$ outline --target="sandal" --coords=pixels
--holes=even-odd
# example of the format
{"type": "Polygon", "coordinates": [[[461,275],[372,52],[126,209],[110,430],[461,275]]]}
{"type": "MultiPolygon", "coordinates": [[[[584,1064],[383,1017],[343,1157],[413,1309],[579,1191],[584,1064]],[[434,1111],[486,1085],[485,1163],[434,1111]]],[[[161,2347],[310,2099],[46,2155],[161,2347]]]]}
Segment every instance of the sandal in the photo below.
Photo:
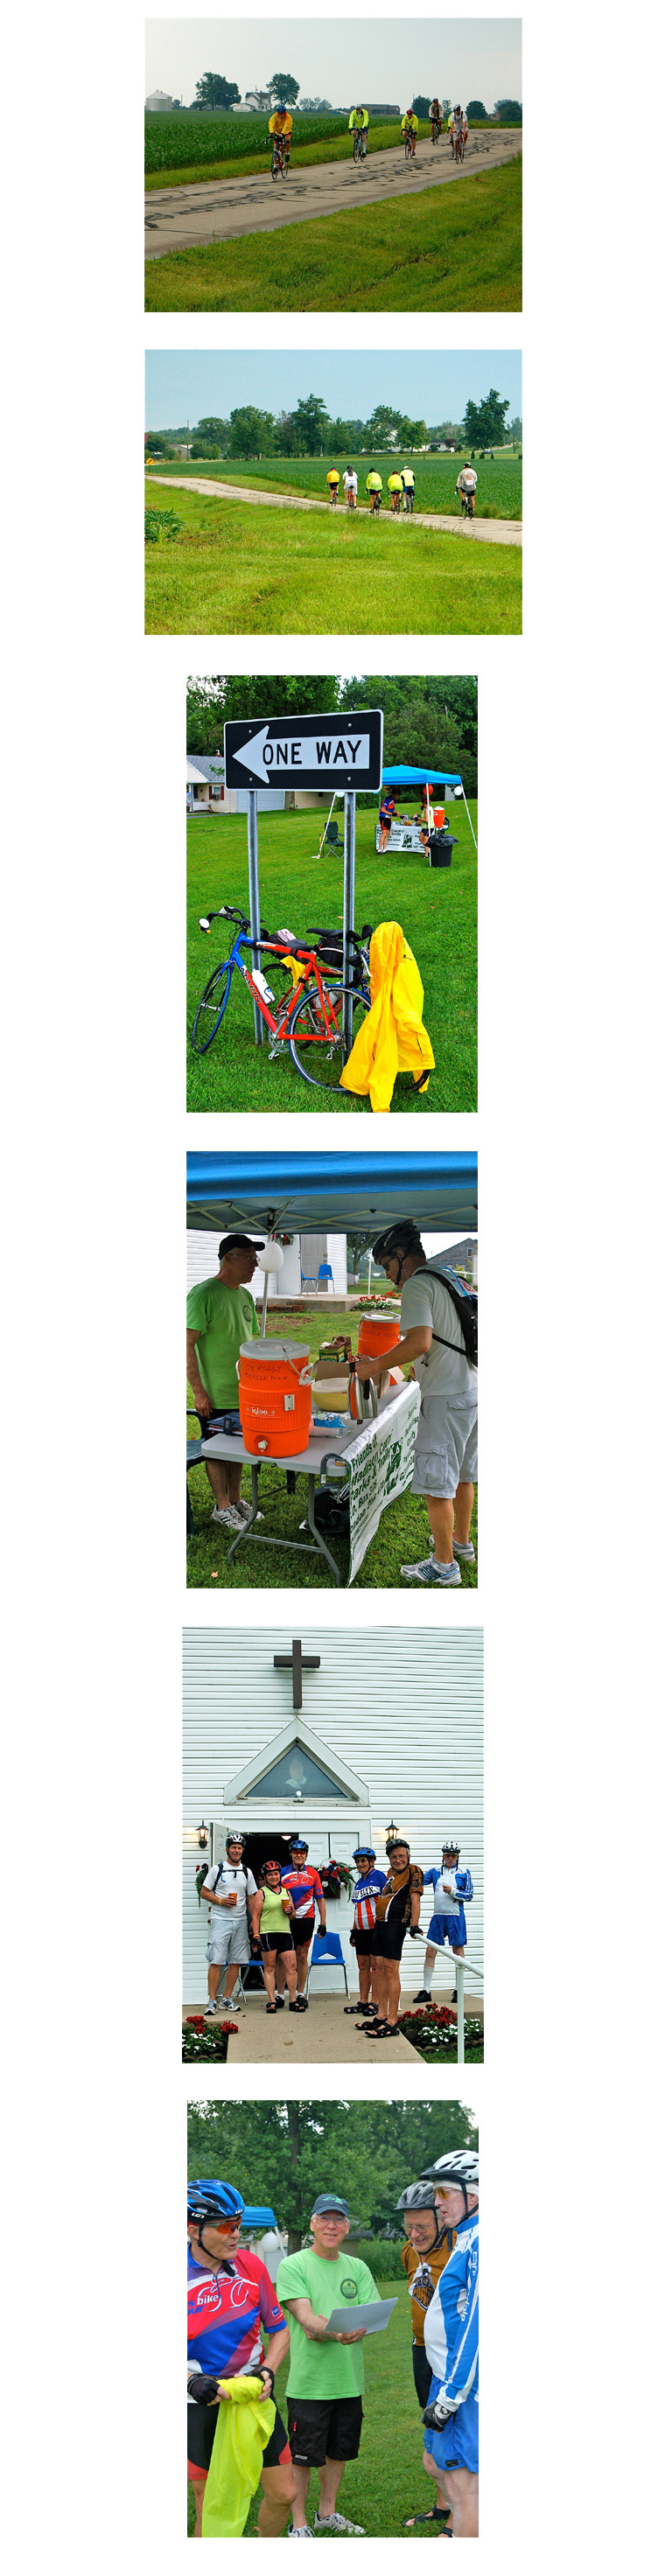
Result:
{"type": "Polygon", "coordinates": [[[305,2012],[308,2008],[308,2000],[300,1994],[297,1998],[293,2009],[299,2012],[305,2012]]]}
{"type": "Polygon", "coordinates": [[[266,2004],[266,2014],[275,2014],[277,2009],[276,2003],[273,2001],[268,2001],[266,2004]]]}
{"type": "Polygon", "coordinates": [[[386,2021],[381,2023],[371,2023],[365,2026],[367,2036],[384,2038],[388,2036],[392,2037],[399,2035],[396,2023],[392,2024],[386,2021]]]}
{"type": "Polygon", "coordinates": [[[344,2012],[347,2017],[363,2017],[367,2012],[371,2008],[363,2004],[359,2003],[354,2006],[349,2005],[344,2008],[344,2012]]]}
{"type": "Polygon", "coordinates": [[[451,2509],[435,2507],[423,2512],[404,2517],[402,2523],[402,2528],[410,2528],[417,2524],[430,2524],[450,2520],[451,2509]]]}

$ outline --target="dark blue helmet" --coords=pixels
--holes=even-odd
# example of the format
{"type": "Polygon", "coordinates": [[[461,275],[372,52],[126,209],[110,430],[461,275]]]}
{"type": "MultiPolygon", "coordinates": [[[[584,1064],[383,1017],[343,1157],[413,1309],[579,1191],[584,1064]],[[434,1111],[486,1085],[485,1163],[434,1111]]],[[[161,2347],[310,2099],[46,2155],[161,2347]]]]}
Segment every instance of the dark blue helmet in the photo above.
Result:
{"type": "Polygon", "coordinates": [[[232,2186],[219,2179],[189,2181],[187,2189],[187,2213],[188,2223],[200,2223],[226,2221],[242,2217],[245,2205],[241,2194],[232,2186]]]}

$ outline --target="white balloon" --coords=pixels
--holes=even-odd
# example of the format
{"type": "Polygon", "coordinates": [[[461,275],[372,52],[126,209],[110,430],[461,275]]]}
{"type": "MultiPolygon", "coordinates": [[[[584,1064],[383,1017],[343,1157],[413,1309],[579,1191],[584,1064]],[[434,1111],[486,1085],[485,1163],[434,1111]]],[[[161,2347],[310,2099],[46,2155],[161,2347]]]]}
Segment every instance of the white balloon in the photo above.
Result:
{"type": "Polygon", "coordinates": [[[284,1250],[277,1242],[271,1241],[266,1244],[264,1249],[256,1254],[256,1266],[264,1273],[273,1274],[280,1271],[284,1262],[284,1250]]]}

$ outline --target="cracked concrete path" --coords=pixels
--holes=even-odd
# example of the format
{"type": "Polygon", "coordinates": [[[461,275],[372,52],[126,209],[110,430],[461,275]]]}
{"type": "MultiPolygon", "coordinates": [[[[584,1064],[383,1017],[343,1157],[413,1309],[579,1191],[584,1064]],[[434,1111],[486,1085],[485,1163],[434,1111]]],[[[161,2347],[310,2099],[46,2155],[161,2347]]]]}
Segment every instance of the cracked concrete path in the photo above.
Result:
{"type": "MultiPolygon", "coordinates": [[[[151,472],[148,477],[148,488],[159,485],[178,490],[194,491],[204,496],[247,502],[252,505],[321,512],[332,515],[330,504],[320,500],[270,493],[254,488],[246,488],[211,479],[157,475],[151,472]]],[[[518,546],[522,546],[522,522],[482,519],[466,520],[457,516],[415,511],[412,518],[393,514],[388,506],[384,506],[380,517],[396,526],[419,525],[456,535],[464,540],[518,546]]],[[[338,504],[335,512],[339,519],[348,516],[345,508],[338,504]]],[[[357,514],[369,518],[369,509],[365,508],[357,514]]]]}
{"type": "Polygon", "coordinates": [[[429,135],[420,137],[415,161],[407,163],[402,145],[370,154],[361,165],[354,164],[352,158],[298,167],[296,149],[288,179],[273,182],[269,170],[250,177],[200,182],[145,192],[145,257],[154,261],[167,252],[236,239],[255,232],[268,232],[365,203],[374,204],[389,197],[399,198],[501,166],[523,150],[521,133],[516,130],[486,136],[480,132],[471,134],[462,166],[454,164],[447,142],[433,148],[429,135]]]}

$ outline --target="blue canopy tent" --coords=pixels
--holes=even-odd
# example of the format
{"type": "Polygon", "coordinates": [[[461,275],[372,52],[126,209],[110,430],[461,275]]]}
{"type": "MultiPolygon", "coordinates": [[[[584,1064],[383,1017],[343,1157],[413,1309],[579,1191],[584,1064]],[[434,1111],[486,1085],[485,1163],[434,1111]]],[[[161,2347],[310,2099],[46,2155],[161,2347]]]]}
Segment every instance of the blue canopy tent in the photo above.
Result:
{"type": "Polygon", "coordinates": [[[390,1223],[409,1215],[427,1232],[478,1231],[477,1153],[464,1151],[431,1153],[269,1153],[190,1152],[187,1156],[187,1226],[220,1234],[237,1229],[272,1236],[276,1231],[348,1233],[369,1243],[390,1223]]]}
{"type": "Polygon", "coordinates": [[[382,773],[382,784],[397,788],[403,788],[436,786],[460,788],[465,806],[475,847],[477,848],[476,836],[474,832],[461,774],[440,772],[432,769],[427,770],[409,765],[400,764],[390,767],[384,767],[382,773]]]}
{"type": "Polygon", "coordinates": [[[270,2206],[245,2204],[242,2222],[243,2228],[257,2229],[260,2227],[264,2229],[271,2228],[277,2230],[277,2222],[274,2212],[270,2206]]]}

